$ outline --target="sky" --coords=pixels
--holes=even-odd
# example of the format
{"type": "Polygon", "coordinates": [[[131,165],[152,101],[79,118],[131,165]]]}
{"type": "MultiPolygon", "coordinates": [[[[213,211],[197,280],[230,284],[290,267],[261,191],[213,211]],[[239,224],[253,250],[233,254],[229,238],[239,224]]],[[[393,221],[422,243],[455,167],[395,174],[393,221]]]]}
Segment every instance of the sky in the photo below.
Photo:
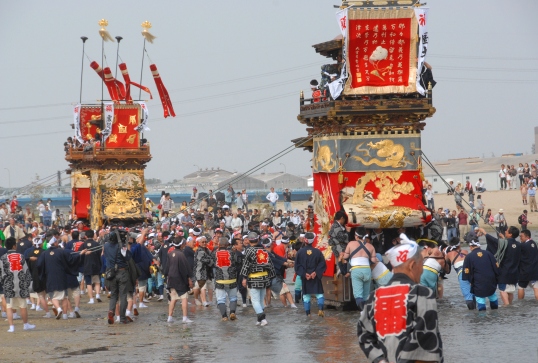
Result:
{"type": "MultiPolygon", "coordinates": [[[[148,103],[150,132],[144,134],[150,143],[153,159],[147,166],[146,177],[172,181],[201,168],[219,167],[231,171],[244,172],[290,146],[292,139],[306,135],[305,126],[297,121],[300,90],[308,96],[310,79],[320,78],[320,66],[331,61],[315,53],[312,45],[333,39],[338,33],[334,5],[341,5],[339,0],[205,1],[75,1],[1,0],[0,5],[0,23],[2,27],[0,67],[0,187],[27,185],[38,175],[42,178],[67,168],[62,144],[71,134],[72,108],[79,100],[82,54],[81,36],[87,36],[84,61],[82,101],[92,103],[101,98],[101,81],[89,66],[90,60],[102,61],[98,21],[103,18],[109,21],[108,29],[112,36],[123,36],[118,53],[128,67],[132,78],[138,83],[142,59],[141,23],[147,19],[154,26],[149,30],[158,38],[146,48],[151,61],[156,64],[173,102],[177,117],[164,119],[158,96],[148,103]]],[[[465,157],[488,157],[509,153],[530,153],[534,138],[536,95],[538,90],[537,1],[525,0],[514,2],[483,0],[428,0],[430,41],[427,60],[432,66],[437,84],[432,95],[436,114],[428,120],[422,139],[422,150],[431,161],[465,157]]],[[[259,171],[272,172],[286,171],[298,175],[310,175],[311,153],[295,150],[259,171]]],[[[106,65],[115,68],[117,43],[105,43],[106,65]]],[[[142,83],[158,95],[145,57],[142,83]]]]}

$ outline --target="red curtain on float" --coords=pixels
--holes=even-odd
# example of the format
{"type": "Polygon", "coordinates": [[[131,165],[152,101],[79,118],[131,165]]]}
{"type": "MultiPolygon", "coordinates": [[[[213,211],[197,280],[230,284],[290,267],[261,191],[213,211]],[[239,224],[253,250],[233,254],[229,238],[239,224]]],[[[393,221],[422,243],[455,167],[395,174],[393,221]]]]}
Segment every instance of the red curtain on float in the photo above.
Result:
{"type": "Polygon", "coordinates": [[[89,210],[91,203],[91,193],[90,188],[73,188],[72,191],[72,201],[73,205],[72,209],[79,219],[84,218],[89,218],[89,210]]]}
{"type": "MultiPolygon", "coordinates": [[[[410,170],[406,171],[344,172],[339,178],[339,173],[314,173],[314,191],[322,201],[324,209],[329,219],[329,229],[333,222],[333,217],[336,212],[343,209],[348,215],[351,224],[352,220],[349,210],[350,206],[357,214],[357,226],[362,225],[368,228],[395,228],[400,226],[394,225],[378,225],[382,223],[391,223],[389,218],[387,222],[373,221],[371,225],[367,225],[363,219],[365,215],[389,215],[399,207],[403,207],[413,211],[414,217],[406,217],[405,221],[406,225],[412,224],[417,225],[428,223],[431,219],[431,215],[427,211],[423,201],[421,176],[419,170],[410,170]],[[353,200],[358,194],[361,204],[355,204],[353,200]]],[[[315,223],[315,230],[318,237],[318,247],[322,251],[326,250],[325,243],[321,244],[324,228],[317,213],[315,223]]],[[[333,276],[335,260],[333,256],[326,256],[327,268],[325,276],[333,276]]],[[[328,233],[327,225],[325,229],[328,233]]]]}

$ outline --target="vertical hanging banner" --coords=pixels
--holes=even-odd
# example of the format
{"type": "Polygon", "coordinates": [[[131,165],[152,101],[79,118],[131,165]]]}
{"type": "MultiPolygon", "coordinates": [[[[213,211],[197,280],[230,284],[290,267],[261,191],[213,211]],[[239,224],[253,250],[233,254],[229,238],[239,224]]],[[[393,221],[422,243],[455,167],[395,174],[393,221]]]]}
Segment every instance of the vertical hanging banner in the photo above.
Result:
{"type": "Polygon", "coordinates": [[[80,128],[80,114],[81,106],[82,105],[78,104],[74,107],[74,120],[75,136],[77,140],[81,143],[84,143],[80,128]]]}
{"type": "Polygon", "coordinates": [[[348,14],[347,39],[347,63],[349,77],[343,94],[362,94],[410,93],[416,92],[417,64],[417,55],[416,57],[418,23],[413,9],[377,9],[373,10],[355,9],[349,9],[348,14]]]}
{"type": "Polygon", "coordinates": [[[146,131],[150,131],[150,129],[147,125],[149,114],[149,112],[146,103],[141,101],[142,102],[138,102],[142,110],[142,120],[139,126],[135,127],[135,130],[139,132],[146,131]]]}
{"type": "Polygon", "coordinates": [[[104,106],[104,117],[105,127],[103,131],[102,130],[103,142],[107,140],[111,133],[113,124],[114,116],[114,103],[105,103],[104,106]]]}
{"type": "Polygon", "coordinates": [[[423,68],[426,57],[429,39],[427,29],[427,16],[428,8],[414,8],[415,16],[418,23],[418,29],[419,41],[418,54],[417,75],[416,84],[417,92],[424,96],[426,90],[422,86],[420,83],[420,77],[422,73],[423,68]]]}

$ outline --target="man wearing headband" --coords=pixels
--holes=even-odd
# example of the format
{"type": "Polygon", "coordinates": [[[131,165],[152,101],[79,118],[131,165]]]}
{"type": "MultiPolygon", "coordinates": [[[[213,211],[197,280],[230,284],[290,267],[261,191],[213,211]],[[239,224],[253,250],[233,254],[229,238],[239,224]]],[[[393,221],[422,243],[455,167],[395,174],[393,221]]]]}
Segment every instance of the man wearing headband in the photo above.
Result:
{"type": "Polygon", "coordinates": [[[504,305],[511,305],[513,301],[516,285],[519,279],[519,265],[521,254],[521,244],[515,240],[519,235],[519,228],[511,226],[503,233],[498,233],[499,238],[496,238],[486,233],[483,228],[479,228],[479,233],[486,236],[487,250],[493,254],[499,265],[499,273],[498,286],[502,300],[504,305]]]}
{"type": "Polygon", "coordinates": [[[359,344],[369,361],[378,363],[399,362],[408,361],[443,362],[442,342],[439,330],[435,292],[428,288],[418,284],[423,268],[423,259],[418,246],[415,242],[409,240],[405,235],[400,237],[400,243],[386,252],[392,266],[394,275],[388,285],[380,287],[371,293],[360,316],[358,327],[359,344]]]}
{"type": "Polygon", "coordinates": [[[306,315],[310,317],[311,296],[312,294],[316,296],[318,307],[318,316],[324,317],[324,300],[322,278],[327,266],[326,265],[325,258],[319,249],[316,248],[312,245],[316,237],[315,233],[309,232],[305,233],[306,246],[300,249],[297,253],[295,263],[295,273],[301,278],[303,299],[304,307],[306,315]]]}
{"type": "Polygon", "coordinates": [[[37,302],[36,311],[45,310],[46,313],[44,317],[47,318],[51,318],[50,314],[46,300],[45,283],[39,278],[39,272],[37,266],[37,262],[39,257],[45,250],[42,248],[45,235],[44,234],[33,239],[34,246],[28,249],[24,254],[25,259],[28,264],[29,269],[32,277],[32,287],[35,294],[37,294],[37,302]]]}
{"type": "Polygon", "coordinates": [[[178,299],[182,302],[183,323],[189,323],[193,322],[187,317],[188,309],[188,291],[193,287],[192,277],[193,271],[183,253],[178,248],[170,251],[170,255],[168,257],[168,262],[164,273],[167,277],[167,287],[170,292],[170,302],[168,310],[168,323],[172,323],[174,321],[173,316],[174,307],[178,299]]]}
{"type": "Polygon", "coordinates": [[[206,307],[210,305],[206,300],[205,291],[200,294],[200,290],[205,286],[206,282],[212,278],[212,269],[214,265],[213,259],[211,257],[211,253],[207,247],[207,240],[205,236],[201,236],[196,239],[196,242],[199,246],[195,252],[194,265],[194,277],[196,281],[194,287],[194,296],[196,305],[202,305],[206,307]],[[199,296],[201,299],[201,303],[198,299],[199,296]]]}
{"type": "MultiPolygon", "coordinates": [[[[462,279],[469,282],[471,286],[471,291],[475,296],[476,303],[479,311],[486,311],[486,299],[489,299],[491,309],[498,309],[498,299],[495,291],[496,291],[499,275],[499,268],[494,256],[490,251],[480,249],[480,244],[477,237],[469,242],[470,251],[463,263],[463,268],[462,279]]],[[[486,233],[482,228],[479,234],[486,233]]]]}
{"type": "MultiPolygon", "coordinates": [[[[471,292],[471,286],[468,280],[462,280],[463,264],[465,259],[468,253],[466,250],[462,250],[461,247],[460,241],[458,237],[454,237],[449,241],[449,245],[445,251],[445,256],[448,266],[453,266],[454,270],[457,274],[461,292],[465,300],[467,306],[470,311],[476,309],[476,303],[474,299],[474,296],[471,292]]],[[[473,235],[476,236],[468,241],[469,245],[473,239],[478,239],[477,235],[473,235]]]]}
{"type": "Polygon", "coordinates": [[[363,303],[368,297],[370,293],[370,288],[372,277],[370,265],[377,262],[377,260],[374,247],[370,244],[366,244],[363,237],[368,236],[363,228],[357,228],[355,232],[355,240],[349,242],[343,254],[344,260],[349,262],[353,293],[357,306],[361,311],[363,303]]]}
{"type": "Polygon", "coordinates": [[[423,268],[423,272],[421,276],[420,284],[430,288],[436,292],[438,298],[442,298],[443,294],[443,289],[442,284],[438,284],[440,272],[449,273],[451,268],[446,263],[444,254],[439,249],[436,241],[427,239],[420,239],[416,242],[423,248],[421,252],[424,258],[423,268]]]}
{"type": "Polygon", "coordinates": [[[346,265],[342,262],[343,256],[340,256],[346,248],[348,241],[348,234],[345,225],[347,222],[347,215],[342,211],[338,211],[335,215],[333,220],[333,224],[330,229],[329,233],[329,237],[328,244],[332,247],[332,251],[335,257],[335,261],[337,262],[340,272],[343,275],[347,274],[347,270],[346,265]]]}
{"type": "MultiPolygon", "coordinates": [[[[270,288],[273,293],[278,296],[284,307],[288,307],[287,302],[289,302],[292,308],[297,308],[293,301],[291,294],[288,287],[284,281],[286,274],[286,269],[293,266],[293,261],[289,260],[285,257],[278,255],[275,251],[277,246],[270,236],[264,236],[261,242],[268,253],[275,270],[275,277],[272,279],[270,288]]],[[[271,293],[266,298],[266,305],[269,306],[271,293]]]]}
{"type": "Polygon", "coordinates": [[[243,287],[248,287],[250,290],[252,305],[257,315],[257,321],[256,325],[264,326],[268,324],[264,311],[263,304],[266,292],[266,288],[270,287],[272,278],[275,276],[274,268],[268,254],[259,243],[259,235],[255,232],[251,232],[247,235],[250,245],[246,250],[240,274],[243,276],[242,283],[243,287]]]}
{"type": "Polygon", "coordinates": [[[215,269],[215,288],[217,300],[217,305],[220,312],[222,321],[228,321],[228,317],[226,305],[226,299],[229,298],[230,320],[236,320],[237,294],[237,266],[236,255],[234,251],[228,250],[229,242],[226,237],[220,237],[219,241],[218,248],[212,256],[214,261],[215,269]]]}

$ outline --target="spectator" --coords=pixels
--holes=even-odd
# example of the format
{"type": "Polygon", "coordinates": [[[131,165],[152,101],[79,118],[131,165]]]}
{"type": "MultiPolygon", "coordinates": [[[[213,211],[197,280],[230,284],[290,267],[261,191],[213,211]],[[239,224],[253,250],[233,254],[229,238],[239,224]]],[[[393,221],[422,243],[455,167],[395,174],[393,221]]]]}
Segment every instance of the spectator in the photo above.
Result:
{"type": "Polygon", "coordinates": [[[529,223],[532,224],[532,223],[528,221],[527,210],[523,210],[523,214],[521,214],[518,218],[518,222],[521,226],[521,230],[526,230],[529,223]]]}
{"type": "Polygon", "coordinates": [[[50,228],[52,225],[52,210],[51,212],[48,205],[46,205],[42,215],[42,221],[44,225],[46,230],[50,228]]]}
{"type": "Polygon", "coordinates": [[[523,205],[527,205],[527,199],[528,189],[528,185],[524,183],[523,182],[520,186],[520,191],[522,198],[523,205]]]}
{"type": "Polygon", "coordinates": [[[248,195],[245,188],[244,190],[243,188],[241,195],[241,196],[243,200],[243,205],[245,210],[248,210],[248,203],[249,203],[248,199],[248,195]]]}
{"type": "Polygon", "coordinates": [[[476,208],[480,216],[482,216],[484,215],[485,203],[484,203],[481,195],[478,195],[477,198],[476,208]]]}
{"type": "Polygon", "coordinates": [[[463,208],[461,208],[459,214],[458,213],[459,234],[462,239],[467,234],[468,230],[468,215],[463,208]]]}
{"type": "Polygon", "coordinates": [[[476,192],[481,193],[486,191],[485,184],[482,180],[482,178],[479,178],[479,179],[475,185],[476,191],[476,192]]]}
{"type": "Polygon", "coordinates": [[[536,187],[533,183],[529,183],[528,187],[527,190],[528,188],[527,194],[528,192],[528,200],[529,198],[531,212],[535,212],[538,211],[538,209],[536,203],[535,194],[536,196],[536,187]]]}
{"type": "Polygon", "coordinates": [[[244,205],[241,192],[237,192],[236,197],[236,204],[237,208],[243,209],[244,207],[244,205]]]}
{"type": "Polygon", "coordinates": [[[498,174],[500,179],[500,190],[505,190],[507,187],[507,172],[508,172],[504,164],[503,165],[502,163],[501,168],[498,174]]]}
{"type": "Polygon", "coordinates": [[[506,220],[504,214],[504,210],[501,208],[498,213],[494,216],[494,224],[496,228],[498,233],[504,234],[507,229],[507,225],[506,220]]]}
{"type": "Polygon", "coordinates": [[[292,210],[291,199],[291,191],[288,190],[288,188],[285,188],[283,195],[284,201],[284,210],[286,211],[290,211],[292,210]]]}
{"type": "Polygon", "coordinates": [[[520,188],[524,183],[524,168],[523,163],[519,163],[519,165],[517,169],[517,174],[518,176],[520,188]]]}
{"type": "Polygon", "coordinates": [[[275,194],[274,188],[271,188],[270,191],[266,197],[266,198],[270,203],[274,210],[276,209],[276,205],[279,198],[278,194],[276,192],[275,194]]]}
{"type": "Polygon", "coordinates": [[[424,194],[426,198],[427,202],[427,206],[429,209],[433,211],[435,209],[434,204],[434,194],[431,183],[430,185],[429,183],[424,194]]]}
{"type": "Polygon", "coordinates": [[[230,185],[225,192],[225,204],[229,206],[230,209],[232,207],[233,197],[233,189],[230,185]]]}

